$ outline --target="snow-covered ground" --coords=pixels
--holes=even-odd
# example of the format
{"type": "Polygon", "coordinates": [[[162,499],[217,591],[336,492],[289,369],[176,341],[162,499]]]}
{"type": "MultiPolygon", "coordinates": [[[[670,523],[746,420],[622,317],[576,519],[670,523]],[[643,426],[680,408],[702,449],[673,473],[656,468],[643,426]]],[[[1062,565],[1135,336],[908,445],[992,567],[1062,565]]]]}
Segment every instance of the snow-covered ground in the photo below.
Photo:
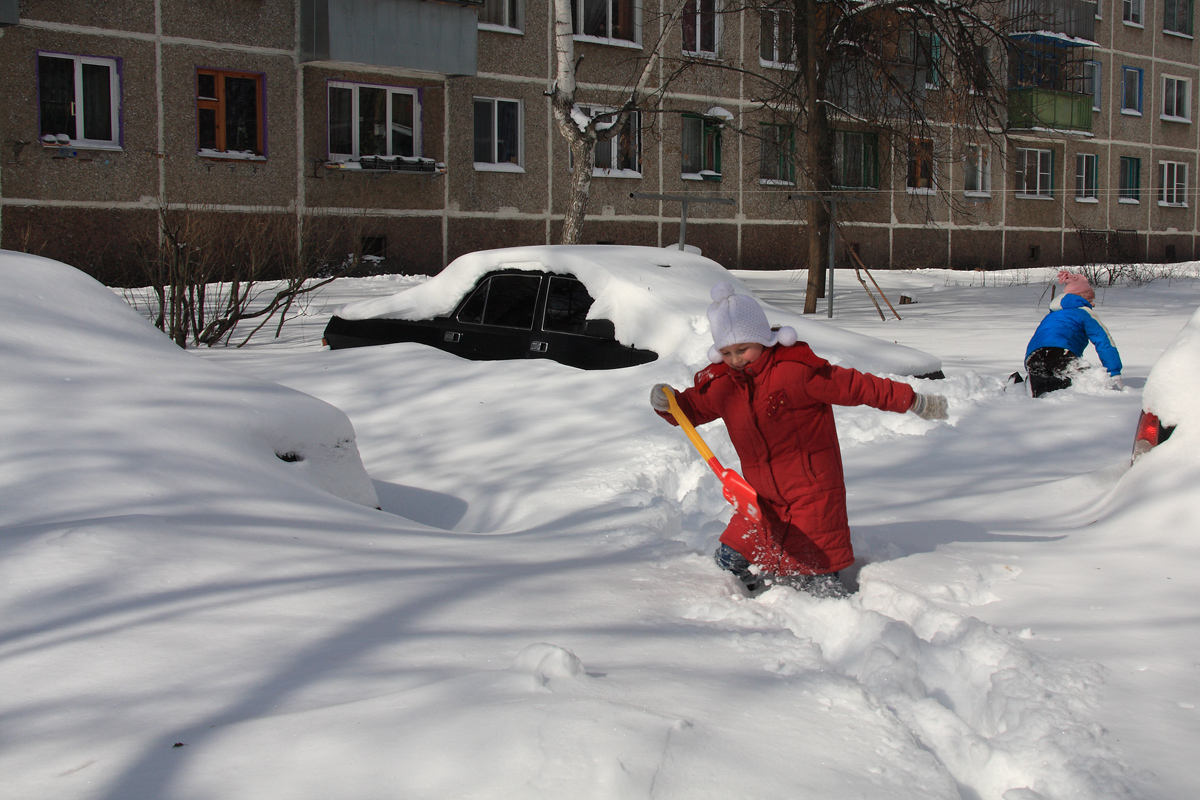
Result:
{"type": "MultiPolygon", "coordinates": [[[[246,798],[887,798],[989,800],[1192,797],[1200,790],[1193,757],[1200,742],[1200,472],[1193,428],[1127,468],[1143,384],[1155,360],[1200,305],[1196,277],[1101,290],[1097,305],[1125,360],[1124,390],[1111,391],[1097,368],[1071,389],[1036,401],[1005,385],[1049,299],[1044,273],[875,273],[894,304],[903,290],[918,300],[884,323],[850,274],[839,274],[832,325],[918,348],[942,358],[947,380],[909,382],[951,398],[947,423],[865,409],[838,409],[860,588],[850,600],[817,600],[780,587],[748,599],[708,558],[728,512],[717,483],[683,436],[648,410],[648,387],[661,381],[684,386],[698,365],[667,359],[626,370],[587,373],[544,361],[474,363],[412,344],[331,352],[318,349],[325,318],[342,302],[386,295],[420,280],[401,276],[336,282],[276,339],[257,338],[243,350],[170,352],[128,312],[56,273],[0,255],[0,400],[0,797],[137,799],[246,798]],[[347,436],[335,410],[268,386],[262,378],[313,396],[345,412],[382,511],[367,507],[345,452],[314,477],[276,456],[347,436]]],[[[797,309],[804,290],[789,272],[737,274],[776,307],[797,309]]],[[[731,446],[716,425],[702,430],[724,464],[737,465],[731,446]]]]}

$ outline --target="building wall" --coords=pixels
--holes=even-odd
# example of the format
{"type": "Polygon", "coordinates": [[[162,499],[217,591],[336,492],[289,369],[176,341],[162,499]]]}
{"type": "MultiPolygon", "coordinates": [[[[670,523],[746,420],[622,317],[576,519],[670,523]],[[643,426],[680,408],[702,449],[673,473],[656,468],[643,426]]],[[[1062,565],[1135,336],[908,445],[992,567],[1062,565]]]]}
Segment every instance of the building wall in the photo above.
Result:
{"type": "MultiPolygon", "coordinates": [[[[0,246],[31,250],[73,263],[110,282],[138,282],[142,251],[158,237],[158,217],[164,208],[242,221],[257,215],[283,215],[352,249],[357,241],[386,242],[385,270],[434,273],[459,254],[480,248],[556,242],[569,193],[569,155],[544,93],[553,77],[550,0],[524,0],[522,30],[479,29],[477,75],[451,77],[400,68],[300,60],[298,0],[139,0],[83,5],[62,0],[21,0],[21,23],[0,33],[0,246]],[[411,90],[420,101],[421,156],[445,164],[440,174],[336,169],[329,155],[329,82],[411,90]],[[38,52],[116,59],[120,80],[120,142],[110,148],[46,147],[39,142],[38,52]],[[197,152],[197,69],[214,69],[260,76],[263,95],[263,154],[252,159],[197,152]],[[519,102],[521,110],[521,165],[497,169],[474,162],[474,102],[478,97],[519,102]]],[[[837,207],[843,231],[834,247],[838,264],[870,266],[986,268],[1079,263],[1095,256],[1095,231],[1122,231],[1123,248],[1151,260],[1196,258],[1199,236],[1196,195],[1200,126],[1195,110],[1200,82],[1200,44],[1162,30],[1163,0],[1146,0],[1143,27],[1123,23],[1120,4],[1106,3],[1096,24],[1095,58],[1102,63],[1101,105],[1089,134],[1018,133],[1008,140],[983,141],[990,151],[990,194],[964,195],[964,155],[981,137],[946,128],[937,130],[936,195],[908,191],[904,147],[880,142],[880,187],[837,207]],[[1053,195],[1047,200],[1015,193],[1016,151],[1023,146],[1054,151],[1053,195]],[[1162,162],[1187,165],[1187,205],[1159,205],[1162,162]],[[1162,119],[1163,78],[1188,80],[1190,120],[1162,119]],[[1121,113],[1122,71],[1126,65],[1144,70],[1142,114],[1121,113]],[[1141,159],[1141,191],[1136,203],[1116,197],[1122,156],[1141,159]],[[1075,197],[1075,164],[1080,153],[1097,157],[1097,198],[1075,197]]],[[[679,241],[681,203],[632,195],[688,196],[687,241],[732,269],[799,269],[807,266],[806,207],[796,186],[760,180],[760,123],[770,122],[754,99],[751,75],[787,76],[759,62],[759,25],[750,14],[722,14],[717,57],[671,84],[642,118],[640,174],[593,179],[583,241],[667,246],[679,241]],[[727,114],[721,138],[721,174],[707,181],[682,176],[682,120],[684,115],[727,114]],[[735,200],[733,205],[703,204],[708,196],[735,200]]],[[[578,41],[580,103],[617,105],[636,72],[640,48],[578,41]]],[[[655,41],[668,6],[665,0],[645,0],[643,42],[655,41]]],[[[681,52],[679,25],[666,33],[666,53],[681,52]]],[[[650,83],[659,85],[668,76],[661,64],[650,83]]]]}

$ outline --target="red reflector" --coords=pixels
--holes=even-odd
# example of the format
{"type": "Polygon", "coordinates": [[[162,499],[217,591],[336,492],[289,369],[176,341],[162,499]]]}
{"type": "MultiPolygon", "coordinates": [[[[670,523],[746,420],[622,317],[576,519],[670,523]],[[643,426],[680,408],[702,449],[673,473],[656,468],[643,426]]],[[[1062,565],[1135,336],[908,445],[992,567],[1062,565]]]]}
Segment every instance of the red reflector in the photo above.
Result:
{"type": "Polygon", "coordinates": [[[1148,443],[1152,446],[1157,446],[1159,435],[1159,421],[1156,415],[1143,410],[1140,417],[1135,438],[1135,441],[1144,441],[1148,443]]]}

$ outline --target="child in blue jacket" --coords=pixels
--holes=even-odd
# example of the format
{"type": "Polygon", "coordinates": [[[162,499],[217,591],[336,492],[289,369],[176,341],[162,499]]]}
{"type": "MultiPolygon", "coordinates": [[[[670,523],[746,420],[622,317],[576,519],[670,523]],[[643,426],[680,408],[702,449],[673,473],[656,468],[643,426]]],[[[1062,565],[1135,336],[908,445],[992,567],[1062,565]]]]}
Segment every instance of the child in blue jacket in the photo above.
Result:
{"type": "Polygon", "coordinates": [[[1102,364],[1120,387],[1121,358],[1109,332],[1094,312],[1091,303],[1095,295],[1085,276],[1064,271],[1058,273],[1059,282],[1064,285],[1063,294],[1051,303],[1050,312],[1043,318],[1027,347],[1025,362],[1028,373],[1032,395],[1036,397],[1072,385],[1071,374],[1090,340],[1095,347],[1102,364]]]}

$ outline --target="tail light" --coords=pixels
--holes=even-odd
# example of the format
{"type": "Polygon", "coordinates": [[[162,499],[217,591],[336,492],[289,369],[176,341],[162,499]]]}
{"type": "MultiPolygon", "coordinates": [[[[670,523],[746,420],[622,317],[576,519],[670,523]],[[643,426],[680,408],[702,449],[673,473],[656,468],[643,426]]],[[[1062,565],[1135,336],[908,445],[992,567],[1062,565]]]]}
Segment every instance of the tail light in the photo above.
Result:
{"type": "Polygon", "coordinates": [[[1161,427],[1158,417],[1154,414],[1147,411],[1142,411],[1137,425],[1132,457],[1133,461],[1159,444],[1161,427]]]}
{"type": "Polygon", "coordinates": [[[329,347],[328,342],[326,338],[322,338],[321,343],[322,347],[329,347]]]}

